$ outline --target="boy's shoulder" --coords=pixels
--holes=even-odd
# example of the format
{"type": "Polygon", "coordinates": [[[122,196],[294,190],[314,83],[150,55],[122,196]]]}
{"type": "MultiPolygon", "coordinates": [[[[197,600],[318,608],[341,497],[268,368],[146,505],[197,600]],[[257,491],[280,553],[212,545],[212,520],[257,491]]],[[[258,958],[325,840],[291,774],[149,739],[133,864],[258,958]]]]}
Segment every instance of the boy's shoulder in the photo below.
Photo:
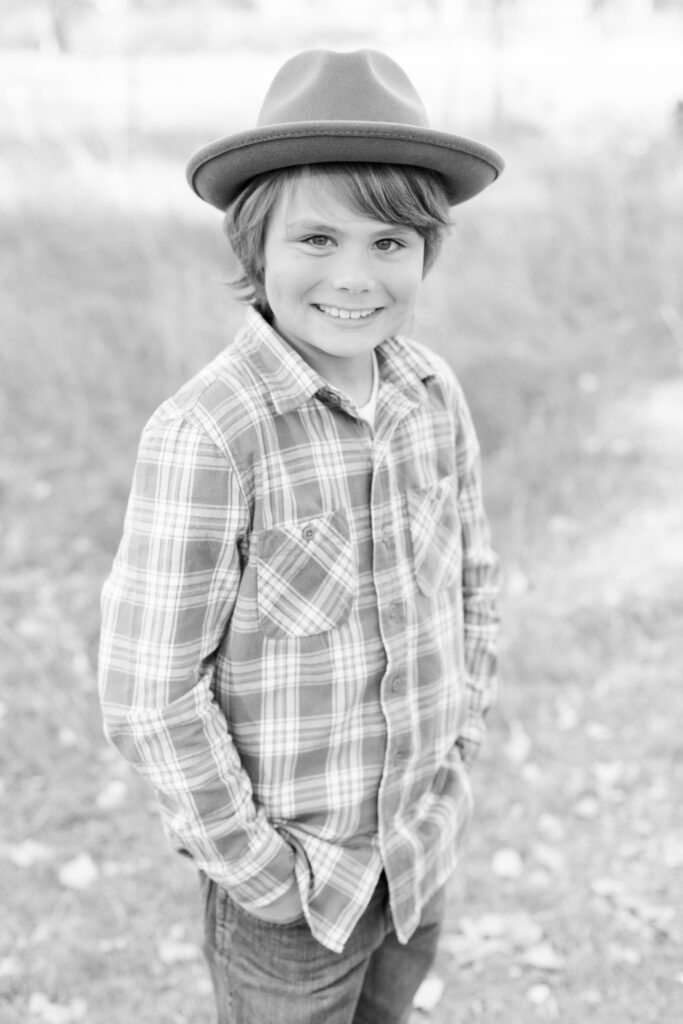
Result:
{"type": "Polygon", "coordinates": [[[425,344],[405,335],[398,335],[388,343],[392,354],[392,358],[432,385],[439,388],[448,403],[457,405],[464,400],[463,388],[451,364],[441,355],[425,344]]]}
{"type": "Polygon", "coordinates": [[[184,422],[188,428],[204,433],[219,449],[225,450],[231,441],[239,441],[240,436],[250,432],[267,413],[267,405],[259,376],[250,357],[249,334],[245,326],[239,328],[231,342],[155,410],[147,425],[148,430],[184,422]]]}

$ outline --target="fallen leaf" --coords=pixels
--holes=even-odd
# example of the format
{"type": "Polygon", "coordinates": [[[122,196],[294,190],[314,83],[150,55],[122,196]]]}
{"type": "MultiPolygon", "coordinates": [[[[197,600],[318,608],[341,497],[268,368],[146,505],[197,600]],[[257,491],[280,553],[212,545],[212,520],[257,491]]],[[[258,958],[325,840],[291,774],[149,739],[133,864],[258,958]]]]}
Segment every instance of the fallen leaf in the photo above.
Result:
{"type": "Polygon", "coordinates": [[[525,883],[526,887],[532,890],[542,891],[548,889],[553,883],[552,877],[546,869],[538,867],[528,871],[525,877],[525,883]]]}
{"type": "Polygon", "coordinates": [[[59,743],[63,746],[69,748],[75,747],[79,745],[80,741],[78,736],[74,730],[68,727],[64,727],[59,730],[58,737],[59,743]]]}
{"type": "Polygon", "coordinates": [[[595,394],[600,388],[600,383],[599,379],[594,373],[588,372],[583,372],[578,376],[577,381],[578,388],[583,394],[590,395],[595,394]]]}
{"type": "Polygon", "coordinates": [[[489,913],[476,918],[463,918],[461,922],[462,931],[465,935],[479,939],[486,938],[503,938],[511,942],[514,946],[521,947],[536,944],[542,937],[542,929],[529,913],[521,912],[506,914],[489,913]]]}
{"type": "Polygon", "coordinates": [[[521,877],[524,867],[522,858],[519,852],[512,848],[501,848],[493,855],[491,866],[492,871],[497,877],[509,880],[515,880],[521,877]]]}
{"type": "Polygon", "coordinates": [[[576,816],[585,820],[592,820],[599,816],[600,810],[600,804],[596,797],[590,795],[586,795],[579,799],[574,805],[573,809],[576,816]]]}
{"type": "Polygon", "coordinates": [[[539,862],[541,865],[557,875],[562,874],[566,871],[567,865],[566,858],[563,851],[557,847],[546,843],[538,842],[533,844],[531,852],[535,860],[539,862]]]}
{"type": "Polygon", "coordinates": [[[548,524],[550,531],[557,536],[571,537],[580,534],[580,522],[576,519],[571,517],[560,515],[555,515],[549,519],[548,524]]]}
{"type": "Polygon", "coordinates": [[[568,700],[560,698],[556,701],[555,708],[557,727],[562,731],[570,731],[576,728],[579,723],[579,714],[576,708],[568,700]]]}
{"type": "Polygon", "coordinates": [[[546,839],[551,842],[559,843],[564,839],[566,832],[565,826],[561,818],[556,815],[548,813],[544,813],[539,818],[537,824],[538,831],[546,839]]]}
{"type": "Polygon", "coordinates": [[[537,984],[530,987],[525,994],[528,1001],[535,1005],[541,1005],[547,1002],[552,995],[552,991],[549,986],[542,984],[537,984]]]}
{"type": "Polygon", "coordinates": [[[172,964],[194,960],[199,958],[201,954],[199,947],[195,944],[177,941],[171,938],[166,938],[159,941],[157,945],[157,949],[158,955],[161,961],[166,964],[172,964]]]}
{"type": "Polygon", "coordinates": [[[592,721],[585,726],[585,733],[588,738],[596,742],[605,742],[611,739],[613,735],[612,730],[602,722],[592,721]]]}
{"type": "Polygon", "coordinates": [[[504,752],[507,758],[514,764],[521,765],[527,761],[531,750],[532,742],[530,737],[519,721],[513,721],[510,726],[509,736],[504,747],[504,752]]]}
{"type": "Polygon", "coordinates": [[[564,969],[566,959],[557,953],[549,943],[541,943],[525,951],[521,961],[527,965],[542,970],[556,971],[564,969]]]}
{"type": "Polygon", "coordinates": [[[2,856],[9,860],[17,866],[22,868],[31,867],[40,862],[44,862],[50,860],[53,856],[53,850],[45,844],[29,839],[18,844],[4,846],[0,852],[2,856]]]}
{"type": "Polygon", "coordinates": [[[615,943],[609,943],[607,947],[607,954],[611,963],[632,966],[636,966],[640,964],[642,960],[641,954],[635,949],[615,943]]]}
{"type": "Polygon", "coordinates": [[[505,580],[507,592],[514,597],[520,597],[529,592],[531,585],[529,578],[521,567],[513,564],[508,567],[505,580]]]}
{"type": "Polygon", "coordinates": [[[465,966],[478,963],[494,955],[508,955],[512,953],[512,948],[509,943],[499,939],[478,938],[474,936],[447,934],[442,937],[440,945],[443,951],[454,958],[458,966],[465,966]]]}
{"type": "Polygon", "coordinates": [[[518,948],[525,948],[540,942],[543,936],[542,927],[527,913],[517,913],[509,916],[506,920],[504,935],[518,948]]]}
{"type": "Polygon", "coordinates": [[[52,1002],[44,993],[36,992],[31,995],[28,1008],[30,1014],[46,1024],[72,1024],[85,1019],[87,1011],[87,1004],[82,998],[72,999],[69,1004],[63,1005],[52,1002]]]}
{"type": "Polygon", "coordinates": [[[674,835],[669,835],[663,839],[662,844],[661,859],[664,867],[670,870],[674,870],[683,867],[683,839],[674,835]]]}
{"type": "Polygon", "coordinates": [[[77,857],[64,864],[58,873],[59,882],[66,888],[77,890],[86,890],[99,878],[99,869],[88,853],[80,853],[77,857]]]}
{"type": "Polygon", "coordinates": [[[15,958],[10,956],[0,960],[0,979],[16,976],[22,973],[21,965],[19,963],[15,958]]]}
{"type": "Polygon", "coordinates": [[[103,810],[113,810],[123,805],[128,797],[128,788],[125,782],[120,779],[111,779],[104,787],[97,796],[96,801],[97,807],[103,810]]]}
{"type": "Polygon", "coordinates": [[[129,943],[127,939],[123,937],[118,937],[114,938],[98,940],[97,947],[99,951],[106,954],[113,952],[121,951],[127,948],[129,943]]]}
{"type": "Polygon", "coordinates": [[[548,986],[541,984],[530,986],[526,994],[528,1001],[538,1007],[539,1014],[546,1020],[556,1020],[559,1016],[559,1009],[557,1001],[551,990],[548,986]]]}
{"type": "Polygon", "coordinates": [[[442,998],[445,987],[444,982],[437,975],[428,975],[421,984],[413,1000],[413,1007],[423,1012],[429,1013],[434,1010],[442,998]]]}
{"type": "Polygon", "coordinates": [[[540,769],[538,765],[534,763],[525,763],[520,770],[520,774],[523,781],[532,786],[538,786],[542,780],[542,777],[540,769]]]}
{"type": "Polygon", "coordinates": [[[593,879],[590,884],[591,891],[595,894],[607,898],[616,898],[622,895],[625,891],[624,884],[619,880],[609,877],[600,877],[602,878],[593,879]]]}

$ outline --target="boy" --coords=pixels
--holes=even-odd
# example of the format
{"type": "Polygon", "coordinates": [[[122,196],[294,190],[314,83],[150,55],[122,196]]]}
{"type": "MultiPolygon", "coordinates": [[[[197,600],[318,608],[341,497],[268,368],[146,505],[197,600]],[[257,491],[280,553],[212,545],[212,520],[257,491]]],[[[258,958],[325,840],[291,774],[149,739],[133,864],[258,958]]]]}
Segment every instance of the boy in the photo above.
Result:
{"type": "Polygon", "coordinates": [[[457,864],[471,812],[470,768],[494,692],[495,564],[481,499],[477,441],[459,385],[443,361],[401,336],[448,224],[449,206],[475,195],[503,170],[498,154],[474,142],[430,129],[420,101],[402,70],[382,53],[309,51],[288,61],[272,82],[257,128],[205,146],[191,159],[187,176],[198,195],[226,212],[225,227],[243,271],[238,283],[251,307],[236,341],[155,413],[143,433],[122,543],[103,593],[100,690],[108,736],[158,791],[170,837],[197,862],[203,886],[207,951],[221,1024],[378,1024],[404,1021],[435,953],[447,879],[457,864]]]}

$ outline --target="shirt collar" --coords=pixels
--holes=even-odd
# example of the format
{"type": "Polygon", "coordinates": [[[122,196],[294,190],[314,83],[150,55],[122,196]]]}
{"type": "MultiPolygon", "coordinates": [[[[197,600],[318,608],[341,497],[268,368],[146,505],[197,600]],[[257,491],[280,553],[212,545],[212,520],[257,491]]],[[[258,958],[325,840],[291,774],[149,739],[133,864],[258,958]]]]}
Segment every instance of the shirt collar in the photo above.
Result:
{"type": "Polygon", "coordinates": [[[321,389],[327,386],[326,381],[309,366],[302,357],[289,346],[254,308],[250,307],[247,311],[244,333],[237,343],[245,354],[247,354],[262,378],[275,411],[280,415],[302,405],[321,389]]]}
{"type": "MultiPolygon", "coordinates": [[[[243,352],[249,356],[263,380],[274,408],[279,415],[299,407],[320,391],[329,394],[330,384],[311,368],[299,354],[291,348],[253,307],[249,307],[242,335],[237,343],[243,352]]],[[[380,344],[376,349],[381,379],[395,385],[401,391],[420,396],[435,374],[433,368],[417,346],[399,335],[380,344]]]]}

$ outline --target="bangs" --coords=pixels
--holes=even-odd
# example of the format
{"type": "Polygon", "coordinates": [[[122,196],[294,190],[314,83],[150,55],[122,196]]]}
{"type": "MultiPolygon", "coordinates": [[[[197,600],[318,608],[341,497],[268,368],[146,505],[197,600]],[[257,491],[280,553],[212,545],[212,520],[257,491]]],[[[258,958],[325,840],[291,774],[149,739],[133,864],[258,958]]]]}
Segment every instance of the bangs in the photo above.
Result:
{"type": "Polygon", "coordinates": [[[340,199],[357,212],[385,223],[412,227],[421,234],[438,226],[446,229],[450,224],[450,210],[445,185],[436,173],[418,168],[403,166],[363,163],[314,164],[306,168],[306,175],[313,180],[324,180],[332,186],[340,199]]]}

